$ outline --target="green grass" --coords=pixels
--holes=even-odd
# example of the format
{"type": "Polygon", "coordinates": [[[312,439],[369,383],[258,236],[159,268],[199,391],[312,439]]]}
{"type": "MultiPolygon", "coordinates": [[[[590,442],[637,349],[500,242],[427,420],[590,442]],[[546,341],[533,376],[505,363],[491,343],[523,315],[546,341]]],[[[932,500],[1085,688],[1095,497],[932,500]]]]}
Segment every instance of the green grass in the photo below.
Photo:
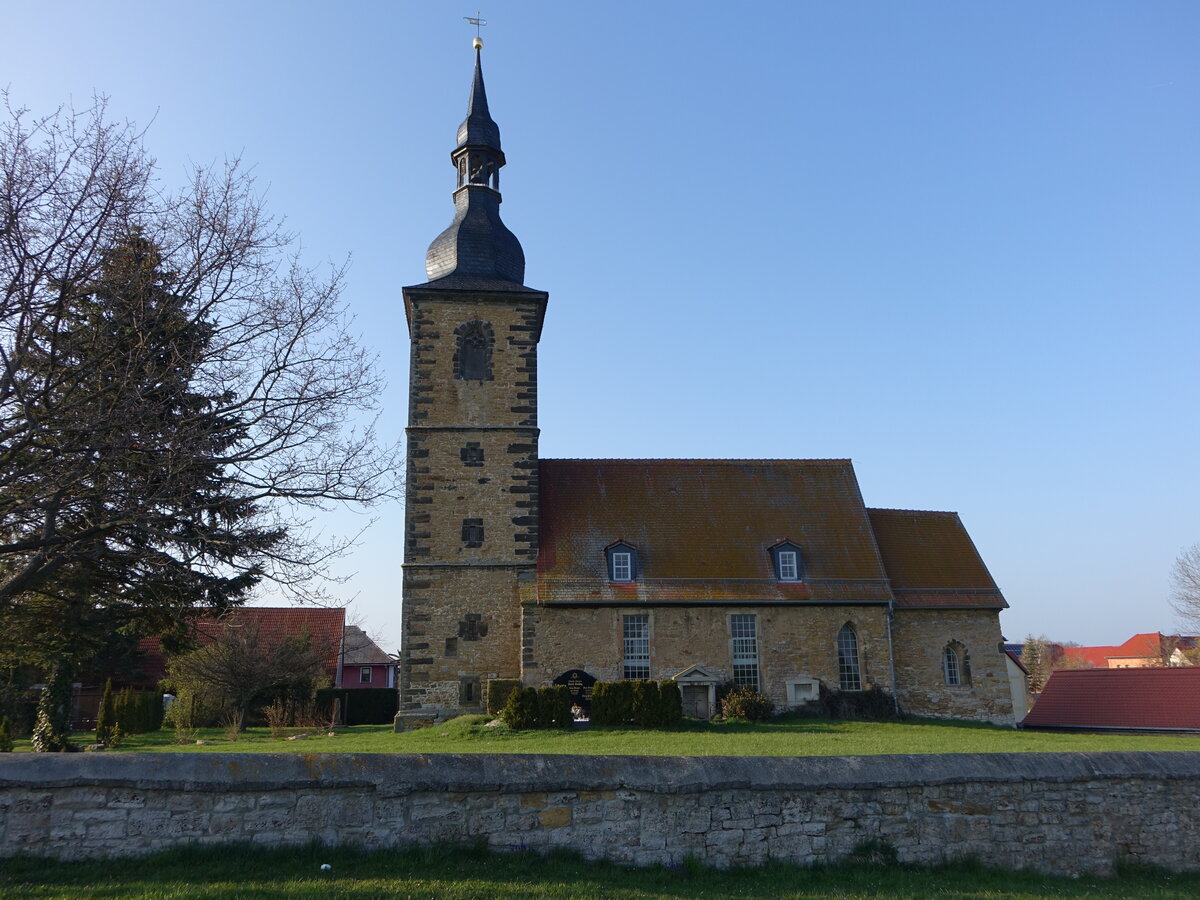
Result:
{"type": "Polygon", "coordinates": [[[566,854],[543,858],[526,853],[495,855],[476,849],[437,848],[420,850],[363,852],[346,849],[251,850],[240,846],[217,849],[173,851],[145,859],[51,864],[31,857],[5,861],[0,870],[0,896],[13,900],[84,898],[134,900],[264,898],[442,898],[449,900],[465,898],[612,898],[618,900],[641,898],[889,898],[1001,898],[1019,900],[1038,898],[1192,898],[1200,894],[1200,874],[1174,874],[1152,869],[1124,869],[1116,878],[1067,878],[991,869],[968,863],[929,868],[897,866],[846,865],[805,868],[782,864],[720,873],[695,864],[637,869],[586,863],[566,854]],[[332,871],[321,872],[321,863],[330,863],[332,871]]]}
{"type": "MultiPolygon", "coordinates": [[[[395,735],[389,726],[360,726],[338,730],[332,738],[319,730],[303,741],[272,738],[266,729],[250,729],[232,742],[222,729],[203,729],[197,736],[212,743],[179,745],[172,730],[127,737],[118,752],[141,751],[166,752],[509,753],[628,755],[823,756],[830,755],[1161,750],[1166,751],[1200,751],[1200,736],[1029,732],[975,723],[914,720],[899,722],[859,722],[792,718],[763,723],[732,721],[717,723],[692,722],[674,730],[595,728],[579,731],[537,731],[513,732],[501,725],[489,727],[485,716],[465,716],[435,727],[395,735]]],[[[75,735],[76,743],[86,744],[90,736],[75,735]]],[[[27,741],[18,741],[18,751],[30,749],[27,741]]]]}

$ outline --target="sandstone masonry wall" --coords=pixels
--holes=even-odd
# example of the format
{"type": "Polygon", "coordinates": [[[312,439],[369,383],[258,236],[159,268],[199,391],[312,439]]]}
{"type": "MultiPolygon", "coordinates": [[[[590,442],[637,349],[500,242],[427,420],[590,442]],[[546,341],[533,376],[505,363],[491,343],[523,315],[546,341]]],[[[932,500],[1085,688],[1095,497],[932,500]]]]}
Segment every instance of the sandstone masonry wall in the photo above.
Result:
{"type": "Polygon", "coordinates": [[[714,670],[726,679],[732,680],[732,648],[729,620],[731,614],[754,614],[757,618],[760,688],[779,706],[787,706],[786,685],[789,680],[816,678],[835,690],[838,686],[837,632],[850,622],[857,633],[863,688],[877,685],[891,691],[886,628],[886,606],[699,606],[557,607],[549,604],[526,610],[526,638],[533,647],[521,674],[526,684],[547,684],[568,669],[583,669],[602,681],[623,678],[623,615],[648,614],[650,631],[650,676],[656,680],[667,680],[690,665],[698,664],[714,670]]]}
{"type": "Polygon", "coordinates": [[[913,715],[990,721],[999,724],[1012,724],[1014,720],[1012,698],[1005,658],[1000,649],[1002,639],[997,610],[914,610],[898,609],[895,616],[893,639],[899,702],[904,710],[913,715]],[[942,670],[942,650],[952,642],[964,656],[964,677],[969,667],[969,682],[955,687],[946,686],[942,670]]]}
{"type": "Polygon", "coordinates": [[[904,861],[927,863],[972,855],[990,864],[1060,872],[1110,872],[1114,861],[1128,859],[1179,870],[1200,869],[1200,755],[1192,753],[1119,753],[785,758],[652,757],[179,754],[3,755],[0,759],[0,856],[28,853],[60,858],[139,855],[174,846],[248,842],[270,846],[319,842],[377,848],[436,842],[482,842],[497,850],[569,848],[591,858],[630,863],[676,863],[690,856],[718,866],[762,863],[773,858],[801,863],[837,860],[866,840],[888,841],[904,861]]]}

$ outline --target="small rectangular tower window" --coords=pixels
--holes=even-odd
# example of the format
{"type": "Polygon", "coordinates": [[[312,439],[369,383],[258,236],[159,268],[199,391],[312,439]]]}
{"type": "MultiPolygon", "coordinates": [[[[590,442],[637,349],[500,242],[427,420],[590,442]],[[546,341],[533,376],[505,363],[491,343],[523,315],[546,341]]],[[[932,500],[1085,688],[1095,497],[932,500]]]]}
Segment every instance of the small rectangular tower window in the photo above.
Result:
{"type": "Polygon", "coordinates": [[[484,528],[482,519],[464,519],[462,523],[462,528],[461,535],[463,543],[468,547],[481,547],[484,539],[484,528]]]}
{"type": "Polygon", "coordinates": [[[644,680],[650,678],[649,653],[649,614],[623,615],[624,657],[623,678],[627,680],[644,680]]]}
{"type": "Polygon", "coordinates": [[[479,467],[483,466],[485,457],[483,447],[477,442],[467,442],[460,450],[460,459],[467,467],[479,467]]]}

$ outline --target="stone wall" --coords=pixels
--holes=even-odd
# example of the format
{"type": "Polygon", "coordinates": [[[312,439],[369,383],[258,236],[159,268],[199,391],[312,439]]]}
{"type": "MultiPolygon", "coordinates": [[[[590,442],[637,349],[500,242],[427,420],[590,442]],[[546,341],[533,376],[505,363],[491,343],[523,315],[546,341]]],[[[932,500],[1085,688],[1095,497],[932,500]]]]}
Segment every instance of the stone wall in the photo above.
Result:
{"type": "Polygon", "coordinates": [[[903,709],[912,715],[989,721],[998,724],[1012,724],[1014,720],[1012,692],[1008,677],[1006,658],[1001,651],[1002,640],[998,610],[920,610],[898,609],[895,616],[893,639],[898,699],[903,709]],[[954,687],[946,686],[942,668],[943,649],[952,642],[963,658],[964,683],[954,687]]]}
{"type": "Polygon", "coordinates": [[[434,842],[481,842],[497,850],[570,848],[588,858],[640,864],[675,863],[691,856],[717,866],[756,864],[772,859],[809,863],[837,860],[868,840],[887,841],[904,861],[924,863],[975,856],[989,864],[1061,872],[1110,872],[1115,860],[1129,859],[1179,870],[1200,868],[1200,755],[1192,753],[1083,753],[789,758],[652,757],[179,754],[0,755],[0,856],[28,853],[61,858],[138,855],[174,846],[249,842],[268,846],[319,842],[377,848],[434,842]]]}

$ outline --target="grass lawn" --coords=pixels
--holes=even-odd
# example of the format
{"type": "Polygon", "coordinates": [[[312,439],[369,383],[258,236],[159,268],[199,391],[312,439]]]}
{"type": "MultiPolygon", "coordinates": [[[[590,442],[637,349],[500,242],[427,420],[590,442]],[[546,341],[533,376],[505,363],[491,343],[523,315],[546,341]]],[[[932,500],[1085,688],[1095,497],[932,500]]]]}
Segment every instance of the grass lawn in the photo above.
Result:
{"type": "Polygon", "coordinates": [[[569,856],[538,857],[528,854],[493,855],[473,849],[439,848],[424,850],[361,852],[341,849],[252,850],[238,847],[203,851],[173,851],[146,859],[53,864],[34,859],[6,860],[0,871],[0,895],[9,900],[64,898],[120,898],[126,900],[265,898],[519,898],[648,898],[1006,898],[1193,898],[1200,893],[1200,874],[1180,875],[1145,869],[1123,870],[1117,878],[1063,878],[987,869],[972,863],[927,869],[865,865],[806,868],[777,864],[758,869],[718,872],[690,864],[672,868],[627,869],[605,864],[588,864],[569,856]],[[319,869],[323,862],[333,866],[327,873],[319,869]]]}
{"type": "MultiPolygon", "coordinates": [[[[249,729],[233,742],[222,729],[203,729],[196,736],[208,744],[180,744],[171,730],[128,737],[118,751],[187,752],[523,753],[626,755],[814,756],[896,754],[1156,750],[1169,751],[1200,751],[1199,736],[1047,733],[1025,731],[973,723],[914,720],[902,722],[859,722],[792,718],[763,723],[732,721],[717,723],[692,722],[674,730],[595,728],[584,730],[512,732],[502,725],[488,727],[488,716],[465,716],[435,727],[395,735],[389,726],[358,726],[338,730],[332,737],[319,730],[301,741],[273,738],[266,729],[249,729]]],[[[17,751],[29,751],[29,741],[17,741],[17,751]]],[[[77,743],[89,743],[87,733],[74,736],[77,743]]]]}

